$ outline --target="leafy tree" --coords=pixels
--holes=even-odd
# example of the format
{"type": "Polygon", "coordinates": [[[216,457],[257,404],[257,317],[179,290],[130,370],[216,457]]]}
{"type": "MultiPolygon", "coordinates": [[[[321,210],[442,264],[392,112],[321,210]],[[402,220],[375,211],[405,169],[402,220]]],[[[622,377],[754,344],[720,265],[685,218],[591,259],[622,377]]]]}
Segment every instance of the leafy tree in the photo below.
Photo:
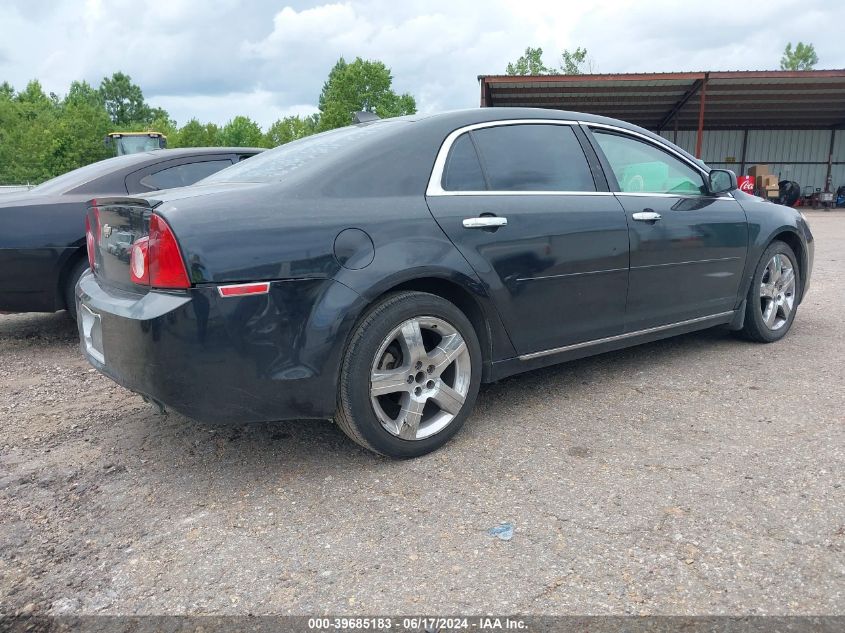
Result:
{"type": "Polygon", "coordinates": [[[104,104],[113,124],[118,127],[127,129],[134,124],[147,124],[154,118],[152,111],[145,102],[141,88],[131,82],[131,77],[121,72],[116,72],[109,78],[104,78],[100,85],[99,91],[104,104]]]}
{"type": "Polygon", "coordinates": [[[542,59],[543,49],[539,47],[527,47],[524,54],[514,62],[508,64],[505,71],[509,75],[538,75],[559,74],[572,75],[583,74],[585,70],[592,72],[592,62],[588,56],[586,48],[577,47],[573,52],[565,48],[561,55],[561,64],[560,68],[546,66],[542,59]]]}
{"type": "Polygon", "coordinates": [[[102,109],[104,105],[101,93],[85,81],[73,81],[70,86],[68,93],[65,99],[65,104],[80,104],[84,103],[94,107],[98,107],[102,109]]]}
{"type": "Polygon", "coordinates": [[[264,137],[259,125],[247,117],[243,116],[236,116],[224,126],[220,135],[222,144],[226,146],[253,147],[263,145],[264,137]]]}
{"type": "Polygon", "coordinates": [[[546,67],[542,59],[543,49],[539,47],[535,48],[527,47],[524,54],[514,62],[508,64],[506,68],[506,74],[523,76],[528,75],[540,75],[553,74],[555,69],[546,67]]]}
{"type": "Polygon", "coordinates": [[[0,99],[11,100],[15,95],[15,91],[12,85],[7,82],[9,81],[4,81],[0,86],[0,99]]]}
{"type": "MultiPolygon", "coordinates": [[[[179,147],[202,147],[211,146],[215,143],[209,137],[207,127],[194,118],[179,129],[178,134],[179,147]]],[[[175,147],[175,145],[171,145],[168,138],[168,145],[175,147]]]]}
{"type": "Polygon", "coordinates": [[[319,125],[319,116],[315,114],[303,117],[297,116],[289,116],[278,120],[269,128],[265,138],[265,144],[270,147],[275,147],[316,133],[319,125]]]}
{"type": "Polygon", "coordinates": [[[60,113],[50,134],[50,146],[48,154],[45,158],[45,166],[50,175],[58,175],[87,164],[113,156],[113,150],[104,145],[103,140],[112,124],[101,102],[90,99],[84,93],[73,97],[69,94],[60,107],[60,113]]]}
{"type": "Polygon", "coordinates": [[[780,63],[781,70],[791,70],[795,71],[804,70],[812,70],[818,62],[818,57],[815,51],[813,44],[805,44],[799,41],[793,50],[791,41],[788,43],[784,50],[780,63]]]}
{"type": "Polygon", "coordinates": [[[0,182],[13,184],[30,182],[36,183],[47,179],[53,175],[48,164],[54,132],[57,122],[58,114],[56,105],[44,92],[38,80],[32,80],[24,90],[15,94],[14,99],[0,99],[0,171],[0,182]]]}
{"type": "Polygon", "coordinates": [[[320,120],[318,126],[321,131],[345,126],[351,124],[353,113],[359,111],[372,112],[383,118],[416,113],[416,102],[410,94],[397,95],[392,88],[392,76],[389,69],[381,61],[367,60],[357,57],[352,63],[348,63],[341,57],[332,69],[319,97],[320,120]]]}
{"type": "Polygon", "coordinates": [[[569,75],[578,75],[583,74],[582,68],[585,64],[590,65],[587,55],[587,50],[578,46],[574,51],[564,50],[561,55],[561,65],[560,69],[562,74],[569,75]]]}

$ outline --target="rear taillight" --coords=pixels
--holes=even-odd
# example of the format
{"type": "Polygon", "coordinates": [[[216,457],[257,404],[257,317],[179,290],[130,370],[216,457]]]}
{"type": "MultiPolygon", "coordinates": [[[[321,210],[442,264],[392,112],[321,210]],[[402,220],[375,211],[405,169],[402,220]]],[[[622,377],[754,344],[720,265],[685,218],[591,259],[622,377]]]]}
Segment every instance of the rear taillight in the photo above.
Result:
{"type": "Polygon", "coordinates": [[[156,215],[151,215],[149,226],[149,236],[136,240],[132,247],[130,259],[130,276],[132,281],[137,284],[150,286],[154,288],[185,289],[190,287],[190,283],[181,253],[172,230],[162,218],[156,215]]]}

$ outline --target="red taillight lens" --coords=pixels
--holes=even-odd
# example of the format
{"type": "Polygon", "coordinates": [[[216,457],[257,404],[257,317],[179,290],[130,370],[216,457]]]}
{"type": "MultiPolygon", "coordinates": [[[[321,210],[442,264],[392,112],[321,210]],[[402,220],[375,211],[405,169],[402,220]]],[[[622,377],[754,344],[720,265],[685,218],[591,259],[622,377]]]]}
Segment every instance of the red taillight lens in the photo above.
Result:
{"type": "Polygon", "coordinates": [[[185,289],[190,287],[190,281],[174,234],[163,218],[153,214],[150,218],[149,233],[145,270],[148,271],[150,287],[158,288],[185,289]]]}
{"type": "Polygon", "coordinates": [[[143,237],[134,242],[131,249],[130,262],[130,278],[133,283],[144,285],[150,285],[149,250],[149,237],[143,237]]]}

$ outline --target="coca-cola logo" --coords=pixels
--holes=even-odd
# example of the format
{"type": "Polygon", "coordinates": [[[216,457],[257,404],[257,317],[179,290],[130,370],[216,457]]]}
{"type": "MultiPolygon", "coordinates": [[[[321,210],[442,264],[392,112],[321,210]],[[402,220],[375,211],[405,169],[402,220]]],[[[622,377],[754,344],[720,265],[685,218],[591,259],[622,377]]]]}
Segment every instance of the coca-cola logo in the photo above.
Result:
{"type": "Polygon", "coordinates": [[[748,193],[753,193],[754,189],[754,179],[749,176],[746,176],[738,178],[738,188],[742,191],[748,193]]]}

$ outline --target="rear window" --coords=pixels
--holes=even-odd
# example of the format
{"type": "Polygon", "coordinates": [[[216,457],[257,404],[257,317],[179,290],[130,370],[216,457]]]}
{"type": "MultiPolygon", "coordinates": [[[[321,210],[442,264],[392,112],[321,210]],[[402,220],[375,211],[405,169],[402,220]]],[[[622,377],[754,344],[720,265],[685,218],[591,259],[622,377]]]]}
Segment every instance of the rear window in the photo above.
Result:
{"type": "Polygon", "coordinates": [[[176,188],[190,185],[233,164],[230,160],[217,160],[183,164],[164,169],[148,175],[140,180],[140,184],[148,189],[161,189],[176,188]]]}
{"type": "Polygon", "coordinates": [[[343,152],[362,142],[371,140],[403,123],[386,121],[370,124],[344,127],[294,141],[264,152],[221,171],[201,181],[203,183],[242,182],[268,182],[279,181],[298,170],[312,165],[323,159],[343,152]]]}

